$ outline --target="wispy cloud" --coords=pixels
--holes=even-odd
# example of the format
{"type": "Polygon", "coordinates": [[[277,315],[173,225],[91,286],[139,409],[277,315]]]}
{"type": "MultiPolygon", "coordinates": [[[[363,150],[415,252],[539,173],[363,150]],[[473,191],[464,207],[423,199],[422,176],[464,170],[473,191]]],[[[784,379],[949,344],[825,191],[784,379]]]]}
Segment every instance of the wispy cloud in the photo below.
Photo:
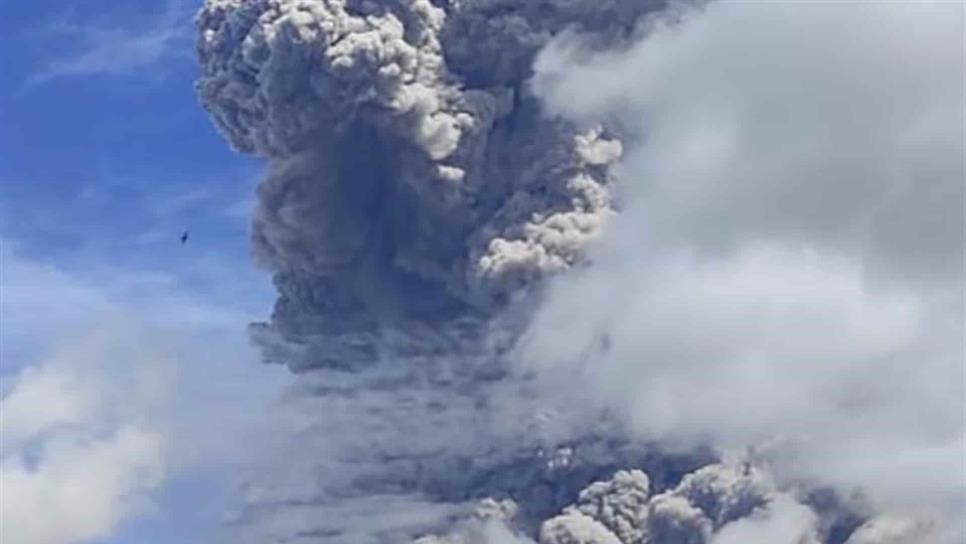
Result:
{"type": "Polygon", "coordinates": [[[146,268],[123,267],[102,261],[69,260],[69,268],[20,255],[14,242],[0,238],[0,324],[4,337],[0,357],[7,372],[41,356],[49,348],[52,339],[70,337],[98,322],[120,315],[137,315],[139,321],[155,329],[185,329],[185,333],[240,331],[257,315],[254,309],[263,306],[267,293],[252,294],[253,288],[248,280],[220,282],[221,293],[216,289],[199,290],[197,285],[209,286],[208,276],[235,277],[227,275],[236,263],[211,258],[214,263],[185,261],[180,269],[166,268],[159,261],[146,268]]]}
{"type": "Polygon", "coordinates": [[[212,191],[205,187],[199,187],[192,189],[185,190],[174,194],[157,196],[148,202],[148,206],[153,213],[160,217],[166,217],[180,213],[193,207],[201,204],[213,197],[212,191]]]}
{"type": "Polygon", "coordinates": [[[255,195],[247,194],[227,206],[222,211],[223,215],[228,218],[235,221],[248,221],[252,216],[255,205],[255,195]]]}
{"type": "Polygon", "coordinates": [[[41,85],[57,78],[108,75],[115,76],[140,74],[169,60],[190,55],[191,32],[192,28],[190,24],[191,11],[179,2],[171,2],[166,10],[147,27],[128,27],[123,22],[83,24],[65,20],[49,26],[41,33],[44,39],[67,39],[74,44],[70,53],[62,57],[52,58],[27,79],[27,86],[41,85]]]}

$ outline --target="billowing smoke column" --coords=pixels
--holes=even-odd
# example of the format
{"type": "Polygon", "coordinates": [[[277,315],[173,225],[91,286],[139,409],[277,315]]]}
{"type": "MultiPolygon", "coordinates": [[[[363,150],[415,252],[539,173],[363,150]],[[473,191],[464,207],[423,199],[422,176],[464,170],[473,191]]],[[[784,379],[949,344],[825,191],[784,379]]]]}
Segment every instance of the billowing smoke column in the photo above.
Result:
{"type": "Polygon", "coordinates": [[[503,354],[515,331],[495,318],[525,304],[545,279],[586,263],[586,250],[616,211],[610,168],[622,155],[617,129],[601,125],[582,126],[546,115],[526,87],[535,55],[557,33],[575,31],[597,47],[619,47],[662,2],[635,0],[207,0],[197,19],[202,73],[196,89],[216,125],[235,149],[268,159],[268,173],[260,185],[253,234],[256,256],[273,274],[279,296],[270,322],[253,326],[252,333],[267,360],[283,363],[304,378],[302,386],[315,417],[286,464],[293,467],[285,483],[254,485],[239,513],[237,542],[427,543],[540,542],[544,544],[660,544],[734,542],[770,529],[790,544],[825,542],[853,544],[905,542],[911,528],[886,522],[856,531],[863,518],[840,504],[823,510],[813,496],[778,491],[756,468],[719,465],[707,450],[674,455],[623,439],[616,423],[595,415],[589,428],[556,427],[552,418],[534,411],[525,380],[509,377],[503,354]]]}
{"type": "MultiPolygon", "coordinates": [[[[212,0],[199,13],[201,76],[197,86],[203,104],[234,149],[269,159],[269,172],[259,188],[253,238],[257,258],[272,270],[279,295],[271,321],[252,328],[265,356],[303,374],[324,413],[316,431],[334,451],[326,468],[325,498],[306,490],[315,504],[334,504],[405,492],[454,503],[498,493],[542,496],[522,503],[524,519],[547,515],[570,499],[549,483],[563,478],[575,490],[620,460],[644,462],[642,453],[614,447],[593,450],[594,461],[563,476],[551,475],[555,445],[537,444],[518,391],[501,379],[505,371],[489,330],[490,318],[548,276],[580,264],[586,247],[614,212],[608,169],[621,155],[621,143],[601,126],[582,128],[545,116],[524,88],[535,54],[554,34],[575,23],[607,44],[629,37],[639,17],[658,6],[648,2],[503,2],[212,0]]],[[[321,519],[340,543],[358,529],[321,519]]],[[[679,471],[697,465],[682,459],[664,462],[679,471]]],[[[365,534],[391,534],[395,527],[368,528],[365,534]]]]}
{"type": "MultiPolygon", "coordinates": [[[[601,19],[597,2],[562,2],[520,7],[513,3],[483,1],[439,6],[427,0],[394,2],[211,1],[200,15],[202,76],[198,92],[219,128],[236,149],[268,158],[272,169],[260,189],[254,241],[259,257],[275,271],[281,297],[270,329],[286,337],[316,336],[342,365],[354,356],[366,358],[367,336],[382,327],[403,327],[410,320],[436,324],[475,312],[488,312],[540,278],[573,266],[612,212],[607,167],[620,157],[621,143],[597,127],[582,132],[561,121],[543,118],[521,88],[538,47],[572,21],[601,19]]],[[[646,2],[617,4],[629,26],[648,7],[646,2]]],[[[602,27],[610,34],[630,29],[602,27]]]]}

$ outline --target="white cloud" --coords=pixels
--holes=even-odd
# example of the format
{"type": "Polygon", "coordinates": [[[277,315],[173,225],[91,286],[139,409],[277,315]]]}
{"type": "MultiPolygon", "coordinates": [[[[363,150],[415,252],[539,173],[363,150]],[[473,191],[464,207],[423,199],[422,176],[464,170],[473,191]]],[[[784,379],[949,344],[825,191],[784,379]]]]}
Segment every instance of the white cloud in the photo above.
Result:
{"type": "MultiPolygon", "coordinates": [[[[249,296],[234,296],[230,304],[215,304],[187,290],[189,282],[174,272],[185,273],[186,268],[171,269],[161,266],[147,270],[113,266],[101,260],[93,264],[86,261],[72,261],[70,272],[53,264],[21,255],[16,243],[0,238],[0,323],[5,337],[0,349],[6,371],[44,355],[52,339],[64,341],[105,320],[122,320],[125,313],[134,314],[142,324],[168,330],[194,328],[195,333],[244,328],[246,321],[258,314],[251,309],[261,302],[249,282],[220,280],[219,287],[249,296]]],[[[218,261],[201,263],[209,267],[221,266],[210,271],[210,276],[231,277],[231,265],[218,261]]],[[[172,245],[177,243],[176,232],[170,241],[172,245]]]]}
{"type": "Polygon", "coordinates": [[[813,535],[816,522],[814,513],[808,508],[796,502],[788,495],[778,495],[769,503],[768,507],[752,514],[750,517],[738,520],[727,525],[712,538],[711,544],[746,544],[750,542],[758,542],[772,544],[813,544],[817,542],[813,535]]]}
{"type": "Polygon", "coordinates": [[[678,25],[658,25],[635,46],[616,52],[592,52],[572,35],[558,39],[539,59],[534,86],[552,110],[577,120],[618,119],[631,136],[620,174],[626,196],[624,211],[598,249],[594,267],[556,282],[530,330],[521,354],[523,362],[575,417],[587,406],[618,412],[638,435],[688,443],[707,440],[721,447],[770,446],[785,475],[803,475],[847,488],[859,487],[890,508],[944,510],[956,524],[964,490],[962,333],[964,92],[962,7],[952,3],[773,3],[724,1],[710,4],[678,25]]]}
{"type": "Polygon", "coordinates": [[[70,279],[61,270],[42,263],[17,257],[12,241],[0,239],[0,327],[3,333],[3,341],[0,345],[0,354],[5,368],[17,367],[20,361],[39,356],[39,351],[46,346],[51,335],[58,331],[76,329],[94,315],[102,315],[111,311],[112,305],[103,294],[90,286],[70,279]]]}
{"type": "Polygon", "coordinates": [[[155,197],[154,199],[147,202],[149,209],[156,215],[162,218],[172,216],[190,209],[210,200],[213,196],[211,190],[205,187],[199,187],[194,189],[185,190],[176,194],[155,197]]]}
{"type": "Polygon", "coordinates": [[[553,110],[579,119],[618,118],[637,136],[638,145],[629,145],[622,173],[641,222],[662,243],[689,244],[708,252],[725,252],[750,241],[763,239],[846,252],[859,258],[876,273],[957,280],[962,272],[964,77],[962,7],[952,2],[917,2],[766,3],[715,1],[677,26],[660,26],[637,46],[623,52],[591,55],[573,38],[557,40],[537,61],[535,86],[553,110]]]}
{"type": "MultiPolygon", "coordinates": [[[[183,290],[169,275],[111,268],[67,270],[22,256],[7,241],[0,256],[4,381],[0,403],[0,468],[2,479],[2,540],[27,544],[66,544],[110,537],[121,524],[154,512],[156,495],[173,477],[204,477],[206,482],[229,483],[230,473],[260,451],[270,417],[265,414],[286,380],[283,369],[258,366],[244,336],[245,314],[231,308],[218,307],[183,290]]],[[[178,500],[190,503],[194,497],[183,497],[178,500]]]]}
{"type": "Polygon", "coordinates": [[[0,457],[0,504],[0,523],[3,540],[28,544],[65,544],[109,536],[120,521],[146,508],[150,494],[161,482],[165,473],[165,449],[169,443],[155,413],[169,395],[169,381],[164,363],[151,354],[146,342],[129,331],[105,330],[38,364],[23,368],[0,403],[3,451],[0,457]]]}

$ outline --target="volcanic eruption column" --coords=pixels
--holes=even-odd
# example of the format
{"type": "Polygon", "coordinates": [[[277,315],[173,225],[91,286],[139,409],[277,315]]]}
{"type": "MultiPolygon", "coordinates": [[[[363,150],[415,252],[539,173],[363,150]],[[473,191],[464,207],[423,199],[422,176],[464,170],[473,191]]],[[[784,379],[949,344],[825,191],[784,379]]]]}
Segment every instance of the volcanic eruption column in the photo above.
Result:
{"type": "MultiPolygon", "coordinates": [[[[622,146],[614,127],[582,126],[546,115],[526,87],[535,55],[556,33],[576,31],[597,47],[614,47],[628,41],[646,15],[664,7],[658,2],[623,0],[560,0],[537,2],[502,0],[207,0],[197,19],[202,73],[196,89],[217,127],[235,150],[267,159],[269,171],[259,187],[253,234],[256,258],[272,272],[279,295],[270,322],[251,326],[264,357],[303,375],[321,414],[313,431],[325,445],[303,487],[260,495],[243,514],[252,542],[405,542],[429,533],[452,531],[448,536],[423,536],[423,542],[539,541],[546,544],[703,543],[736,519],[781,510],[794,517],[787,542],[843,542],[860,518],[810,509],[777,490],[760,470],[716,463],[707,451],[672,457],[609,435],[603,428],[565,436],[542,432],[525,396],[525,383],[509,374],[502,352],[515,333],[497,317],[521,312],[544,279],[585,264],[585,251],[616,212],[610,167],[621,158],[622,146]]],[[[870,526],[855,532],[849,543],[900,542],[911,529],[870,526]],[[891,530],[895,540],[878,538],[891,530]]]]}

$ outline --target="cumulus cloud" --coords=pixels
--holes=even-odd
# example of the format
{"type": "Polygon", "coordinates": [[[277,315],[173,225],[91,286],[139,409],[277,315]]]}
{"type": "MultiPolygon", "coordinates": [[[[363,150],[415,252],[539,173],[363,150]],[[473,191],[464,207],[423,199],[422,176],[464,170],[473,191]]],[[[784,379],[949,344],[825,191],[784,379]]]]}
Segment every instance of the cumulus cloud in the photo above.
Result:
{"type": "Polygon", "coordinates": [[[727,526],[712,539],[712,544],[735,544],[751,542],[767,542],[779,544],[812,544],[817,542],[815,534],[815,515],[811,510],[786,496],[782,496],[773,500],[764,511],[736,521],[727,526]]]}
{"type": "Polygon", "coordinates": [[[271,271],[279,295],[271,319],[250,329],[266,360],[283,363],[300,376],[292,395],[306,412],[295,446],[255,477],[233,523],[235,541],[401,542],[438,533],[443,542],[487,542],[488,534],[558,543],[789,541],[842,543],[870,514],[830,500],[823,506],[797,490],[826,485],[865,489],[877,509],[948,508],[962,486],[945,475],[959,471],[961,378],[955,348],[961,325],[962,108],[961,29],[948,5],[714,3],[694,9],[641,2],[386,1],[208,0],[198,15],[201,102],[231,146],[269,162],[256,199],[252,238],[258,260],[271,271]],[[782,478],[766,485],[736,469],[703,468],[727,451],[749,449],[749,461],[773,467],[782,478]],[[474,517],[474,505],[485,497],[514,500],[517,514],[491,522],[474,517]]]}
{"type": "MultiPolygon", "coordinates": [[[[109,537],[118,523],[149,508],[150,493],[158,487],[166,473],[165,450],[170,443],[155,414],[169,393],[165,365],[144,349],[133,350],[111,334],[100,334],[77,343],[41,363],[22,368],[0,401],[0,427],[3,431],[3,454],[0,462],[3,538],[27,544],[62,544],[109,537]]],[[[119,335],[133,341],[135,335],[119,335]]]]}
{"type": "Polygon", "coordinates": [[[957,516],[963,493],[962,253],[964,108],[961,12],[946,3],[768,4],[719,1],[670,23],[652,25],[646,37],[632,47],[599,53],[574,34],[556,39],[538,58],[533,85],[550,109],[576,121],[617,119],[629,134],[619,174],[626,204],[589,269],[559,281],[533,323],[521,353],[526,365],[575,413],[573,398],[620,413],[632,429],[645,436],[739,447],[768,442],[786,471],[865,490],[891,507],[925,505],[957,516]]]}
{"type": "MultiPolygon", "coordinates": [[[[71,269],[23,256],[9,240],[3,240],[0,320],[3,336],[3,371],[0,398],[0,503],[0,539],[27,544],[63,544],[108,539],[126,524],[141,517],[158,515],[163,492],[172,479],[203,477],[210,488],[224,485],[250,458],[251,444],[272,440],[265,428],[270,399],[286,381],[276,373],[267,372],[253,379],[255,359],[238,328],[245,315],[213,307],[166,282],[152,282],[150,275],[135,271],[71,269]]],[[[195,497],[179,497],[189,505],[195,497]]]]}
{"type": "Polygon", "coordinates": [[[846,544],[883,544],[924,543],[938,542],[940,533],[931,520],[919,518],[898,516],[884,516],[870,520],[857,529],[849,538],[846,544]]]}
{"type": "Polygon", "coordinates": [[[762,6],[737,2],[716,2],[685,15],[682,22],[654,26],[647,38],[627,50],[594,54],[572,37],[557,39],[538,59],[534,87],[553,111],[578,119],[619,118],[638,137],[622,166],[622,174],[648,229],[664,244],[690,244],[707,253],[728,252],[741,245],[769,240],[845,253],[862,260],[873,272],[910,278],[958,280],[962,272],[963,87],[962,34],[958,7],[942,2],[803,6],[785,3],[762,6]]]}

